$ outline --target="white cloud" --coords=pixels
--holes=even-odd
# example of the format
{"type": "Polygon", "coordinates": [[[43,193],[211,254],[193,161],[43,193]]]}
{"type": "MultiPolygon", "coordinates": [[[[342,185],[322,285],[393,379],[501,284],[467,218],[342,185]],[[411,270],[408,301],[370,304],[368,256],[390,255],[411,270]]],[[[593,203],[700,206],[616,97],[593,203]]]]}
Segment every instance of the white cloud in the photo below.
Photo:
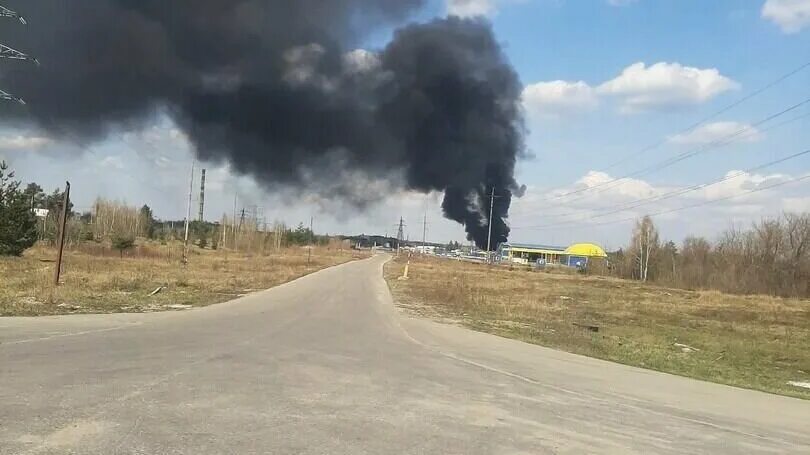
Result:
{"type": "MultiPolygon", "coordinates": [[[[593,188],[597,189],[597,197],[602,200],[606,198],[614,200],[620,200],[644,198],[655,196],[659,191],[646,181],[630,178],[624,179],[620,182],[614,180],[617,179],[604,172],[596,171],[592,170],[575,182],[574,186],[577,190],[589,188],[593,188]]],[[[592,193],[584,192],[579,194],[570,196],[577,199],[583,198],[585,202],[592,193]]],[[[567,189],[561,193],[566,193],[573,190],[567,189]]]]}
{"type": "Polygon", "coordinates": [[[616,97],[620,102],[622,112],[636,112],[648,110],[663,109],[703,103],[724,92],[739,88],[739,84],[723,75],[716,68],[702,69],[682,65],[678,63],[659,62],[649,66],[640,61],[625,68],[619,76],[602,84],[596,89],[599,94],[616,97]]]}
{"type": "Polygon", "coordinates": [[[49,138],[37,136],[32,136],[17,134],[19,135],[10,135],[0,136],[0,150],[7,151],[30,150],[38,150],[48,145],[52,142],[49,138]]]}
{"type": "Polygon", "coordinates": [[[597,240],[621,246],[628,239],[632,220],[652,213],[664,237],[678,241],[688,235],[702,235],[711,238],[732,225],[746,226],[765,217],[778,217],[783,211],[798,212],[810,210],[810,180],[796,181],[810,173],[791,175],[779,173],[761,174],[733,170],[718,179],[727,178],[723,182],[690,191],[692,183],[681,186],[665,186],[638,179],[615,181],[615,177],[602,172],[590,171],[570,185],[552,189],[530,187],[525,197],[513,201],[510,224],[514,229],[514,237],[526,241],[564,244],[576,241],[597,240]]]}
{"type": "Polygon", "coordinates": [[[705,145],[718,143],[723,144],[729,142],[742,142],[749,143],[761,141],[764,136],[762,132],[749,124],[730,121],[716,122],[703,125],[688,132],[668,137],[668,141],[675,144],[688,145],[705,145]]]}
{"type": "Polygon", "coordinates": [[[495,13],[496,7],[494,0],[447,0],[446,5],[448,15],[452,15],[462,17],[489,16],[495,13]]]}
{"type": "Polygon", "coordinates": [[[810,0],[767,0],[763,6],[761,13],[762,17],[775,23],[786,33],[794,33],[798,32],[810,24],[810,0]]]}
{"type": "Polygon", "coordinates": [[[378,54],[364,49],[356,49],[343,55],[343,65],[346,72],[350,74],[364,73],[375,69],[380,66],[380,59],[378,54]]]}
{"type": "MultiPolygon", "coordinates": [[[[536,115],[556,117],[567,114],[592,110],[599,106],[601,97],[618,99],[620,112],[631,113],[651,110],[673,108],[703,103],[710,100],[724,92],[740,88],[738,83],[723,75],[716,69],[701,69],[682,65],[678,63],[659,62],[649,66],[639,61],[625,68],[620,75],[613,79],[594,87],[583,81],[567,81],[559,80],[539,82],[525,86],[523,93],[523,103],[528,112],[536,115]]],[[[729,125],[718,124],[714,127],[728,127],[729,125]]]]}
{"type": "Polygon", "coordinates": [[[744,193],[790,180],[790,176],[783,174],[754,174],[738,170],[731,170],[723,177],[729,179],[704,188],[695,194],[704,199],[709,200],[732,197],[736,200],[730,201],[732,205],[753,199],[761,199],[763,190],[743,196],[744,193]]]}
{"type": "Polygon", "coordinates": [[[556,116],[592,110],[598,106],[598,99],[593,88],[583,81],[572,82],[557,80],[548,82],[541,82],[525,86],[523,93],[523,103],[526,109],[531,113],[546,116],[556,116]]]}

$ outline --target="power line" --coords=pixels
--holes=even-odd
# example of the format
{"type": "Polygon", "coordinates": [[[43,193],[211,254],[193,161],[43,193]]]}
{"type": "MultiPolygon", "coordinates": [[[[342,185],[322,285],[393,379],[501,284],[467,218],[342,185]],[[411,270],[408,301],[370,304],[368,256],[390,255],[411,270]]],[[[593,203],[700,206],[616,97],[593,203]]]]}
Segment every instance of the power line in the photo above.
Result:
{"type": "MultiPolygon", "coordinates": [[[[629,178],[656,172],[697,155],[710,151],[716,147],[727,145],[747,131],[754,131],[755,128],[810,103],[810,98],[806,98],[800,102],[790,106],[776,113],[770,115],[733,133],[699,148],[679,154],[673,157],[617,178],[611,179],[590,187],[582,188],[558,195],[554,195],[553,199],[560,199],[570,195],[582,193],[601,188],[596,194],[603,192],[608,189],[614,188],[629,178]]],[[[583,199],[585,195],[565,202],[571,203],[583,199]]]]}
{"type": "MultiPolygon", "coordinates": [[[[705,201],[698,203],[671,209],[648,213],[647,216],[652,217],[681,211],[701,207],[719,202],[721,202],[768,190],[786,185],[803,181],[810,179],[810,174],[804,176],[788,180],[764,187],[760,187],[737,194],[721,198],[705,201]]],[[[588,224],[587,227],[606,225],[619,223],[637,220],[637,216],[597,223],[588,224]]],[[[575,227],[586,227],[582,225],[577,226],[570,226],[566,228],[568,229],[575,227]]],[[[539,229],[545,229],[548,227],[536,228],[539,229]]]]}
{"type": "MultiPolygon", "coordinates": [[[[682,135],[691,132],[707,122],[714,119],[723,114],[766,91],[805,69],[810,67],[810,61],[804,63],[785,74],[743,97],[713,113],[675,134],[682,135]]],[[[609,165],[601,170],[603,172],[625,163],[634,158],[664,145],[667,141],[665,138],[655,143],[625,157],[609,165]]]]}
{"type": "MultiPolygon", "coordinates": [[[[760,170],[806,155],[810,154],[810,149],[764,163],[748,169],[712,181],[699,184],[657,195],[628,202],[613,208],[606,212],[587,217],[587,221],[619,213],[651,203],[671,199],[675,197],[695,191],[713,186],[742,176],[760,170]]],[[[569,221],[538,226],[518,227],[512,227],[512,229],[528,229],[558,227],[578,223],[585,220],[580,220],[576,221],[569,221]]],[[[580,214],[571,213],[561,216],[566,217],[580,214]]]]}
{"type": "MultiPolygon", "coordinates": [[[[810,112],[808,112],[771,126],[762,130],[753,131],[750,135],[741,137],[741,139],[758,135],[776,129],[804,118],[810,117],[810,112]]],[[[658,196],[650,196],[652,197],[622,203],[614,207],[609,207],[598,211],[609,210],[642,201],[644,201],[658,196]]],[[[549,215],[558,218],[564,218],[582,215],[578,212],[570,212],[572,213],[555,214],[549,215]]],[[[764,164],[743,172],[751,172],[781,162],[783,160],[777,160],[777,161],[764,164]]],[[[581,197],[567,202],[574,202],[583,199],[585,197],[581,197]]],[[[568,207],[564,204],[551,204],[560,207],[568,207]]],[[[801,154],[788,156],[787,159],[801,155],[801,154]]],[[[719,145],[724,146],[729,144],[732,142],[727,142],[719,145]]]]}

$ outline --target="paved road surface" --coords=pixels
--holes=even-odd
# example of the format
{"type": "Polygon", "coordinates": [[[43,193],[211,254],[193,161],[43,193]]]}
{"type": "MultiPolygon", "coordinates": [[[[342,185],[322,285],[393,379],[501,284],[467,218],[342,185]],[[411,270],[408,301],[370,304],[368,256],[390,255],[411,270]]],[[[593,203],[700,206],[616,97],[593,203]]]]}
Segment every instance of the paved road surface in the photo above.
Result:
{"type": "Polygon", "coordinates": [[[589,359],[469,331],[398,316],[380,274],[385,257],[380,256],[314,274],[284,286],[223,305],[181,313],[0,320],[0,453],[5,454],[376,454],[397,454],[766,453],[810,453],[810,402],[714,385],[589,359]]]}

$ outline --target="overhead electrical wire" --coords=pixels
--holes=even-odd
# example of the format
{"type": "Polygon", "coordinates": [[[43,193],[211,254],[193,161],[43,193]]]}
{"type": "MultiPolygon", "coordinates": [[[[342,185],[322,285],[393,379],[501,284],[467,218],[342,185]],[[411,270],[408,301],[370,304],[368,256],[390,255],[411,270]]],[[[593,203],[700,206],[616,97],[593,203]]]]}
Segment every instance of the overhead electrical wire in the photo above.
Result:
{"type": "MultiPolygon", "coordinates": [[[[810,62],[806,62],[765,85],[732,103],[722,108],[685,129],[679,131],[676,135],[683,135],[693,131],[707,122],[723,114],[745,102],[757,96],[809,67],[810,67],[810,62]]],[[[625,157],[599,170],[604,172],[663,145],[668,142],[668,139],[662,139],[657,142],[625,157]]],[[[578,194],[628,177],[626,176],[619,178],[610,180],[593,187],[575,190],[565,193],[553,196],[553,199],[560,199],[570,195],[578,194]]]]}
{"type": "MultiPolygon", "coordinates": [[[[735,139],[749,131],[753,132],[758,127],[810,103],[810,98],[806,98],[799,102],[766,117],[733,133],[699,148],[693,150],[687,151],[665,160],[617,178],[609,180],[593,186],[582,188],[558,195],[554,195],[552,199],[560,199],[566,196],[588,192],[594,190],[591,194],[599,194],[607,190],[617,186],[627,179],[656,172],[697,155],[708,152],[720,146],[724,146],[730,144],[735,139]]],[[[564,202],[567,203],[578,201],[584,199],[588,195],[584,195],[564,202]]]]}
{"type": "MultiPolygon", "coordinates": [[[[571,225],[577,225],[583,222],[627,211],[654,202],[658,202],[676,197],[685,194],[710,187],[778,164],[810,154],[810,149],[764,163],[748,169],[734,173],[712,181],[699,184],[638,200],[623,204],[612,210],[587,217],[587,219],[546,224],[547,225],[516,227],[511,227],[511,229],[542,229],[554,227],[563,227],[571,225]]],[[[564,216],[582,215],[570,213],[564,216]]],[[[588,225],[595,225],[593,222],[588,225]]]]}
{"type": "MultiPolygon", "coordinates": [[[[677,208],[647,213],[646,215],[652,217],[700,207],[737,198],[783,186],[807,180],[810,180],[810,174],[806,175],[763,187],[760,187],[737,194],[680,207],[677,208]]],[[[593,223],[586,225],[581,225],[567,226],[566,229],[581,227],[590,227],[607,225],[637,220],[639,218],[635,216],[620,219],[597,223],[593,223]]],[[[552,225],[547,226],[529,227],[520,228],[518,227],[509,227],[513,229],[542,230],[556,227],[552,225]]]]}
{"type": "MultiPolygon", "coordinates": [[[[795,68],[756,90],[715,112],[675,134],[682,135],[693,131],[707,122],[714,119],[775,86],[807,68],[810,67],[810,60],[795,68]]],[[[629,155],[601,169],[603,172],[611,169],[645,153],[664,145],[667,141],[665,138],[655,143],[629,155]]]]}
{"type": "MultiPolygon", "coordinates": [[[[753,131],[750,135],[740,138],[744,139],[751,137],[779,128],[805,118],[810,117],[810,112],[808,112],[771,126],[762,130],[753,131]]],[[[634,204],[646,201],[654,202],[659,195],[625,202],[599,210],[596,212],[610,211],[621,208],[626,206],[633,205],[633,208],[639,206],[634,204]]],[[[746,170],[741,172],[751,172],[775,165],[793,158],[803,155],[804,152],[781,159],[763,164],[746,170]]],[[[556,218],[565,218],[578,216],[582,216],[582,212],[570,212],[561,214],[550,214],[556,218]]],[[[551,204],[560,207],[568,207],[568,205],[560,204],[551,204]]],[[[720,144],[721,146],[729,145],[731,141],[720,144]]],[[[570,202],[572,202],[585,198],[578,198],[570,202]]]]}

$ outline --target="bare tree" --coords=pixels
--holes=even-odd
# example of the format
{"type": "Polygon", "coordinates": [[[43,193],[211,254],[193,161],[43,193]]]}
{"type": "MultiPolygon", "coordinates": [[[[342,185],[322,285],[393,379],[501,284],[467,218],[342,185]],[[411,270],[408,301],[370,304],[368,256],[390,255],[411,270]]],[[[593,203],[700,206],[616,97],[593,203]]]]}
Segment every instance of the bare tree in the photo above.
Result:
{"type": "Polygon", "coordinates": [[[631,245],[631,250],[635,258],[638,271],[638,279],[646,282],[649,277],[651,258],[656,255],[660,245],[659,234],[652,220],[649,216],[645,217],[637,221],[633,233],[631,245]]]}
{"type": "Polygon", "coordinates": [[[807,295],[810,291],[810,214],[785,214],[784,219],[785,237],[787,252],[790,254],[789,261],[791,280],[794,290],[797,295],[807,295]]]}
{"type": "Polygon", "coordinates": [[[661,243],[653,222],[647,217],[637,221],[633,230],[631,245],[627,250],[614,253],[611,259],[613,272],[622,277],[690,288],[716,289],[725,292],[745,294],[766,294],[790,297],[810,297],[810,213],[796,214],[785,213],[781,218],[766,219],[754,224],[748,229],[733,227],[722,233],[714,244],[702,237],[686,237],[679,251],[672,242],[661,243]]]}
{"type": "Polygon", "coordinates": [[[712,246],[706,238],[689,236],[684,240],[680,256],[681,261],[680,268],[681,283],[686,287],[695,288],[705,287],[708,283],[708,275],[710,264],[710,257],[712,253],[712,246]]]}

